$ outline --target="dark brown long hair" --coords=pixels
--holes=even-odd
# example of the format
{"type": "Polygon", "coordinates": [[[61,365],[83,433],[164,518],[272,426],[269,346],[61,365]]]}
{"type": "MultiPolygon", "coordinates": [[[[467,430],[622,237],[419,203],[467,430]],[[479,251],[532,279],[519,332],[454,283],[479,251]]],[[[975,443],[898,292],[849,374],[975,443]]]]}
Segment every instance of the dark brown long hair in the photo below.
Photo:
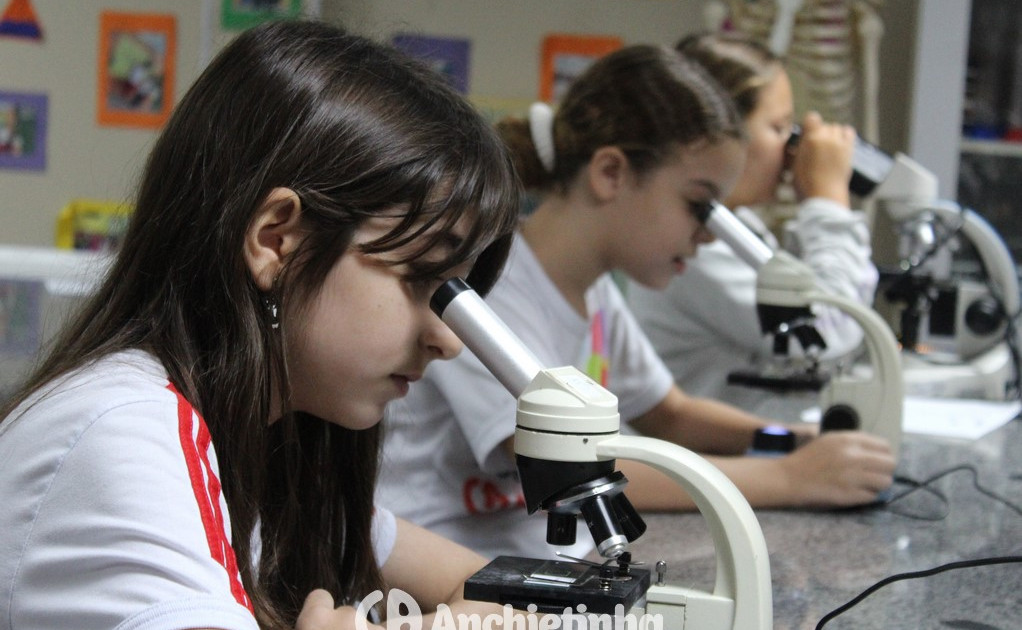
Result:
{"type": "Polygon", "coordinates": [[[269,428],[271,384],[279,385],[285,403],[289,398],[283,331],[271,329],[243,257],[243,238],[256,210],[274,187],[287,187],[299,194],[305,238],[285,265],[274,292],[280,304],[282,326],[315,297],[330,269],[349,246],[353,232],[370,216],[407,207],[407,218],[388,235],[364,246],[367,251],[388,251],[414,243],[415,274],[434,278],[465,261],[477,259],[468,281],[483,293],[493,284],[504,262],[517,216],[519,189],[511,163],[494,131],[438,74],[390,48],[317,21],[288,21],[266,24],[240,34],[211,63],[180,102],[154,146],[141,179],[131,225],[106,281],[59,337],[47,357],[0,414],[3,419],[32,392],[68,372],[122,349],[141,348],[154,354],[166,368],[171,380],[206,419],[216,449],[224,493],[230,509],[233,543],[241,574],[262,627],[292,627],[305,596],[315,587],[329,588],[337,601],[351,602],[382,586],[370,535],[380,430],[351,431],[303,414],[288,413],[269,428]],[[443,261],[420,260],[434,242],[421,234],[434,226],[448,227],[467,215],[473,220],[469,236],[443,261]],[[262,538],[259,566],[253,566],[252,537],[257,528],[262,538]]]}
{"type": "Polygon", "coordinates": [[[526,188],[540,191],[551,190],[564,191],[598,148],[617,145],[628,157],[631,167],[641,175],[663,164],[678,146],[686,146],[700,141],[715,142],[728,138],[744,139],[742,122],[731,100],[715,80],[698,65],[682,57],[670,48],[650,45],[631,45],[608,54],[598,60],[573,82],[557,109],[553,124],[555,156],[553,172],[546,171],[539,161],[527,119],[511,117],[498,122],[497,129],[513,156],[517,170],[526,188]]]}

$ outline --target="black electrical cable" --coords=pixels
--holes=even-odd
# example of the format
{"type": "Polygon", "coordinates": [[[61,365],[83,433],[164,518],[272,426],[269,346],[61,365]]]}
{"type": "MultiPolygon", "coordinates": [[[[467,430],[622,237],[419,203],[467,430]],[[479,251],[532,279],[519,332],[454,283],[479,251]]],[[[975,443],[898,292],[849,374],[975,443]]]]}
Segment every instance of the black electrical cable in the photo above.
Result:
{"type": "MultiPolygon", "coordinates": [[[[889,505],[920,489],[925,489],[937,495],[946,502],[946,498],[940,493],[931,489],[929,485],[944,477],[957,472],[966,471],[971,473],[973,484],[978,492],[1002,504],[1020,516],[1022,516],[1022,507],[986,488],[980,484],[978,471],[973,465],[964,464],[941,471],[922,481],[917,482],[906,478],[899,478],[912,487],[888,499],[883,505],[889,505]]],[[[941,520],[938,518],[931,518],[917,517],[926,520],[941,520]]],[[[891,511],[897,515],[901,512],[891,511]]]]}
{"type": "Polygon", "coordinates": [[[892,514],[904,517],[924,521],[940,521],[947,517],[950,512],[950,503],[945,495],[939,490],[919,481],[903,476],[895,476],[893,483],[910,486],[910,489],[877,504],[892,514]],[[936,497],[941,504],[942,510],[934,515],[924,515],[895,509],[894,505],[906,496],[919,490],[926,492],[936,497]]]}
{"type": "Polygon", "coordinates": [[[949,563],[925,570],[892,575],[877,582],[846,603],[823,616],[816,626],[816,630],[820,630],[827,623],[860,603],[869,596],[885,586],[895,582],[911,579],[916,579],[928,577],[952,570],[1000,564],[1022,563],[1022,556],[997,556],[949,563]]]}
{"type": "MultiPolygon", "coordinates": [[[[999,564],[1022,563],[1022,556],[998,556],[950,563],[929,569],[892,575],[877,582],[846,603],[828,613],[817,623],[816,630],[822,628],[826,623],[859,604],[870,595],[887,585],[899,581],[922,578],[957,569],[999,564]]],[[[888,499],[883,505],[888,506],[919,490],[929,492],[942,500],[948,508],[941,517],[923,517],[891,510],[895,514],[923,520],[939,520],[945,517],[949,509],[948,502],[944,494],[929,485],[954,472],[966,471],[971,473],[974,487],[982,494],[1006,506],[1022,517],[1022,508],[981,485],[977,469],[973,465],[965,464],[950,468],[935,474],[922,481],[916,481],[900,475],[895,481],[912,487],[888,499]]]]}

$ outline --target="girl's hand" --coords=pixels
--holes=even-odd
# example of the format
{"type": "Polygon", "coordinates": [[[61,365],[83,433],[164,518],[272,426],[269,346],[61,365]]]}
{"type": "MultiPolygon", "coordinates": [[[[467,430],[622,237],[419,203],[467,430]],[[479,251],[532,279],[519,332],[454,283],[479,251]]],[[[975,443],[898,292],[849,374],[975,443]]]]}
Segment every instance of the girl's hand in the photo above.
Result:
{"type": "Polygon", "coordinates": [[[850,204],[849,182],[851,178],[851,164],[856,135],[854,128],[847,125],[825,123],[817,112],[808,112],[802,124],[802,136],[799,142],[792,167],[795,188],[800,199],[819,197],[830,199],[845,206],[850,204]]]}
{"type": "Polygon", "coordinates": [[[354,607],[348,606],[334,607],[334,601],[329,591],[318,589],[311,592],[306,599],[296,622],[296,630],[356,630],[377,629],[381,628],[362,619],[362,623],[357,623],[356,619],[357,615],[354,607]]]}
{"type": "Polygon", "coordinates": [[[846,507],[867,504],[875,500],[880,492],[891,486],[896,462],[886,441],[870,434],[856,431],[835,431],[823,433],[804,446],[779,460],[799,505],[810,507],[846,507]]]}

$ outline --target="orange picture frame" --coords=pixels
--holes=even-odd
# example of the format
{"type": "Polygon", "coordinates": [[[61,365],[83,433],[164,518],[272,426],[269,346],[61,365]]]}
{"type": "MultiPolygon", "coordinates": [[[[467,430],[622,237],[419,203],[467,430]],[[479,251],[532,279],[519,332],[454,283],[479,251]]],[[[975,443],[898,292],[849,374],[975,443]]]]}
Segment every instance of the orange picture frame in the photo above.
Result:
{"type": "Polygon", "coordinates": [[[100,29],[97,94],[97,116],[99,124],[145,127],[160,127],[169,117],[174,101],[176,46],[176,17],[171,15],[123,13],[104,11],[100,17],[100,29]]]}
{"type": "Polygon", "coordinates": [[[545,37],[542,44],[542,50],[540,76],[540,99],[546,102],[555,102],[559,100],[573,80],[585,70],[593,61],[606,54],[622,47],[623,43],[619,37],[613,36],[552,34],[545,37]]]}

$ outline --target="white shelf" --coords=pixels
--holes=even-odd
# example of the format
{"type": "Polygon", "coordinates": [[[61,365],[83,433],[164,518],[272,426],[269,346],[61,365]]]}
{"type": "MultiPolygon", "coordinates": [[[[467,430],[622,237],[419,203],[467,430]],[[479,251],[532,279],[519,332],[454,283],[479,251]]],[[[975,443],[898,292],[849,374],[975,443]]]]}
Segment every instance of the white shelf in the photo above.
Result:
{"type": "Polygon", "coordinates": [[[960,151],[964,153],[1022,158],[1022,142],[1011,142],[996,140],[981,140],[969,138],[964,138],[961,140],[960,151]]]}

